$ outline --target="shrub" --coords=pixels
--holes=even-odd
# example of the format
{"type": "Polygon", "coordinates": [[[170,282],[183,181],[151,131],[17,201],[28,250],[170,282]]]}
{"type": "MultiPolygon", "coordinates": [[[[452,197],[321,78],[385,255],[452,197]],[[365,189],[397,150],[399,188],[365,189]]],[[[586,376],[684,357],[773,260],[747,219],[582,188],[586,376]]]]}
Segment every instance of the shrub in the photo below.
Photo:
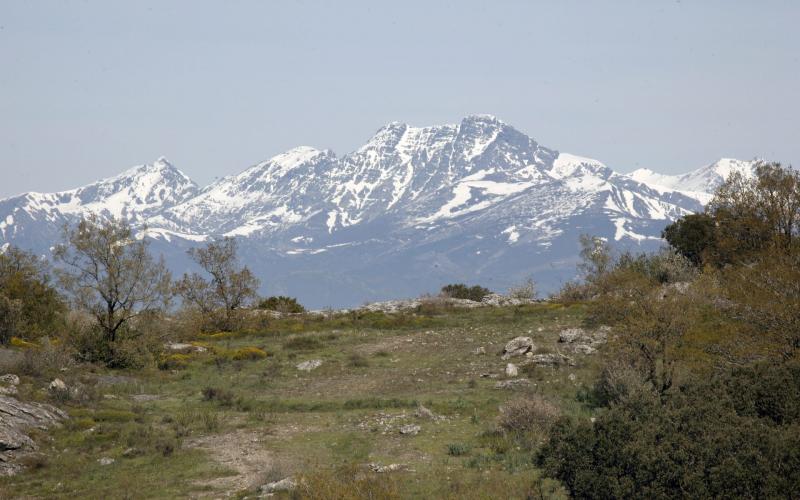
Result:
{"type": "Polygon", "coordinates": [[[11,337],[10,342],[9,342],[12,347],[16,347],[22,349],[32,349],[40,347],[38,344],[24,340],[18,337],[11,337]]]}
{"type": "Polygon", "coordinates": [[[224,406],[232,406],[234,399],[234,395],[230,390],[211,387],[207,387],[202,390],[202,397],[204,401],[215,401],[224,406]]]}
{"type": "Polygon", "coordinates": [[[158,365],[159,369],[164,370],[178,370],[186,368],[189,364],[190,356],[186,354],[171,354],[166,356],[161,359],[158,365]]]}
{"type": "Polygon", "coordinates": [[[499,422],[500,428],[509,433],[516,434],[522,434],[531,432],[546,433],[560,415],[560,411],[556,406],[539,396],[533,396],[528,398],[512,400],[501,407],[499,422]]]}
{"type": "Polygon", "coordinates": [[[307,312],[306,311],[305,307],[298,302],[296,298],[285,296],[272,296],[260,301],[257,306],[260,309],[275,311],[282,313],[292,313],[294,314],[307,312]]]}
{"type": "Polygon", "coordinates": [[[537,293],[536,282],[530,277],[523,282],[517,285],[510,287],[508,291],[508,296],[515,299],[526,300],[532,300],[536,298],[537,293]]]}
{"type": "Polygon", "coordinates": [[[678,495],[689,498],[762,498],[795,497],[800,493],[800,435],[797,431],[800,420],[800,363],[760,365],[736,369],[708,379],[696,379],[660,398],[645,392],[630,395],[601,413],[593,424],[587,419],[575,420],[562,418],[553,426],[547,443],[539,454],[538,462],[550,476],[561,480],[573,497],[580,498],[666,498],[678,495]]]}
{"type": "Polygon", "coordinates": [[[229,356],[234,360],[257,360],[266,358],[268,354],[263,350],[257,347],[251,346],[235,349],[229,356]]]}
{"type": "Polygon", "coordinates": [[[357,353],[354,353],[349,356],[348,361],[348,365],[351,367],[360,368],[369,366],[369,360],[363,356],[357,353]]]}
{"type": "Polygon", "coordinates": [[[448,455],[453,456],[463,456],[468,454],[470,450],[470,446],[464,443],[451,443],[447,445],[447,451],[448,455]]]}
{"type": "Polygon", "coordinates": [[[446,297],[458,299],[464,299],[479,302],[487,295],[488,295],[492,292],[488,289],[477,285],[471,287],[461,283],[454,284],[449,284],[442,287],[441,294],[446,297]]]}

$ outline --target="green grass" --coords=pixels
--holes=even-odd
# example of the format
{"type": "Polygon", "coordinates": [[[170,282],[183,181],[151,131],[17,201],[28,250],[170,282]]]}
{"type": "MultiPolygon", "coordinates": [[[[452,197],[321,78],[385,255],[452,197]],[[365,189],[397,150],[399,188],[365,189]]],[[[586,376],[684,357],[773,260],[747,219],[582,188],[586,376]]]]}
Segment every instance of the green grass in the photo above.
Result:
{"type": "MultiPolygon", "coordinates": [[[[104,498],[170,498],[188,496],[220,496],[232,488],[243,494],[253,485],[235,483],[235,467],[222,465],[198,443],[215,438],[214,446],[249,444],[280,463],[287,475],[310,470],[324,471],[351,464],[403,463],[408,471],[392,473],[402,498],[477,498],[522,497],[538,488],[560,494],[553,484],[540,480],[529,451],[520,450],[506,437],[490,436],[501,405],[521,392],[494,389],[496,379],[481,377],[484,373],[501,373],[505,365],[498,355],[506,341],[518,335],[530,335],[538,345],[555,347],[560,329],[581,324],[585,314],[583,305],[540,304],[530,306],[397,314],[367,313],[335,315],[327,319],[308,315],[271,321],[265,329],[201,338],[210,352],[189,357],[184,368],[127,373],[135,382],[100,388],[97,401],[68,406],[72,421],[52,432],[53,442],[42,441],[42,451],[50,456],[47,465],[0,481],[0,490],[27,497],[104,498]],[[266,358],[232,359],[223,353],[256,345],[270,355],[266,358]],[[311,372],[298,372],[296,363],[319,358],[323,365],[311,372]],[[399,426],[414,423],[423,428],[417,436],[400,435],[399,426]],[[421,403],[439,417],[430,421],[413,415],[421,403]],[[105,455],[117,461],[104,467],[96,461],[105,455]],[[137,393],[158,396],[134,402],[137,393]],[[138,450],[128,458],[122,456],[130,447],[138,450]],[[486,349],[486,355],[474,354],[477,347],[486,349]]],[[[577,367],[533,369],[531,391],[546,394],[568,414],[588,416],[590,410],[575,398],[581,382],[593,379],[600,361],[588,358],[577,367]],[[579,382],[567,379],[574,372],[579,382]]],[[[263,479],[263,470],[252,473],[263,479]]]]}

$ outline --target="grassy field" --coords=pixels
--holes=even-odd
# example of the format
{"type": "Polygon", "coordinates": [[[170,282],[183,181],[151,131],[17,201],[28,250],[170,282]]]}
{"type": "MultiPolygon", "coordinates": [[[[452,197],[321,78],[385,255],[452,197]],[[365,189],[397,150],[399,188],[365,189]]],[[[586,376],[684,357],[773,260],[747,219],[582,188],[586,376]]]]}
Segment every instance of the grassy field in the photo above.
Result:
{"type": "MultiPolygon", "coordinates": [[[[501,350],[506,342],[517,335],[531,336],[541,353],[556,350],[559,331],[583,323],[584,307],[544,303],[526,306],[433,311],[423,314],[395,314],[342,315],[325,320],[300,317],[273,321],[261,331],[200,336],[193,340],[208,351],[170,359],[161,368],[129,373],[81,366],[61,374],[68,385],[83,384],[89,400],[59,402],[72,416],[62,428],[37,435],[43,454],[24,473],[0,480],[1,497],[62,498],[255,497],[259,485],[291,476],[328,489],[333,498],[337,489],[395,493],[402,498],[559,498],[565,496],[557,483],[541,479],[532,461],[534,453],[496,429],[500,406],[509,400],[538,393],[556,404],[563,413],[590,418],[590,412],[575,395],[594,378],[603,354],[576,356],[577,366],[526,368],[519,377],[531,379],[528,388],[498,389],[494,385],[505,378],[501,350]],[[365,468],[365,464],[401,464],[400,471],[377,473],[365,468]],[[296,368],[298,362],[321,359],[321,367],[307,373],[296,368]],[[417,423],[421,429],[417,435],[400,434],[401,426],[417,423]],[[268,356],[243,359],[251,346],[263,350],[268,356]],[[435,418],[416,416],[420,404],[432,411],[435,418]],[[109,465],[100,465],[101,457],[115,460],[109,465]]],[[[23,376],[22,393],[29,398],[44,398],[41,381],[23,376]]]]}

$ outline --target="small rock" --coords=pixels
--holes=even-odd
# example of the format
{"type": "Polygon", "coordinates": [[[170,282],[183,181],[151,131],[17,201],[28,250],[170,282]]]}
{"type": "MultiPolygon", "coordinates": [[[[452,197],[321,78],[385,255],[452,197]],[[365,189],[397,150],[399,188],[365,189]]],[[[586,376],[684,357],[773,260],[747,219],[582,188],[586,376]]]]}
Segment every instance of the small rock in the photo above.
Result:
{"type": "Polygon", "coordinates": [[[573,352],[580,354],[588,355],[593,354],[597,349],[588,344],[575,344],[572,349],[573,352]]]}
{"type": "Polygon", "coordinates": [[[56,378],[49,384],[48,389],[52,392],[65,391],[69,390],[68,389],[65,383],[61,380],[62,379],[56,378]]]}
{"type": "Polygon", "coordinates": [[[421,426],[414,424],[408,424],[400,427],[399,433],[405,435],[417,435],[421,430],[421,426]]]}
{"type": "Polygon", "coordinates": [[[577,376],[573,373],[571,373],[568,375],[568,379],[573,382],[577,380],[577,376]]]}
{"type": "Polygon", "coordinates": [[[295,481],[292,478],[288,477],[281,480],[269,483],[261,486],[260,489],[262,493],[271,493],[281,491],[288,491],[293,490],[297,486],[295,481]]]}
{"type": "Polygon", "coordinates": [[[531,357],[531,362],[538,365],[557,366],[565,364],[570,365],[574,365],[574,361],[570,358],[562,354],[558,353],[549,353],[547,354],[536,354],[531,357]]]}
{"type": "Polygon", "coordinates": [[[137,448],[131,447],[123,451],[122,456],[126,458],[129,458],[137,456],[141,453],[140,452],[137,448]]]}
{"type": "Polygon", "coordinates": [[[509,389],[517,387],[526,386],[530,386],[530,381],[527,379],[510,379],[512,380],[507,380],[499,382],[495,385],[495,389],[509,389]]]}
{"type": "Polygon", "coordinates": [[[165,350],[170,351],[174,353],[186,354],[197,353],[202,353],[208,350],[204,347],[195,345],[187,343],[168,343],[164,345],[165,350]]]}
{"type": "Polygon", "coordinates": [[[0,376],[0,384],[15,386],[19,384],[20,380],[18,376],[14,374],[7,374],[0,376]]]}
{"type": "Polygon", "coordinates": [[[481,346],[481,347],[476,348],[475,352],[473,352],[477,355],[485,355],[486,353],[486,352],[485,348],[481,346]]]}
{"type": "Polygon", "coordinates": [[[561,331],[559,335],[559,342],[564,343],[571,343],[585,337],[586,333],[583,329],[579,328],[570,328],[561,331]]]}
{"type": "Polygon", "coordinates": [[[518,367],[512,363],[508,363],[505,369],[505,373],[507,377],[517,377],[518,375],[518,367]]]}
{"type": "Polygon", "coordinates": [[[113,464],[115,461],[115,459],[108,457],[103,457],[98,460],[99,465],[105,466],[113,464]]]}
{"type": "Polygon", "coordinates": [[[296,368],[301,371],[305,371],[309,372],[321,366],[322,362],[321,360],[316,359],[302,362],[296,365],[296,368]]]}
{"type": "Polygon", "coordinates": [[[507,343],[503,351],[502,359],[509,359],[510,357],[523,355],[534,350],[535,346],[531,338],[520,336],[513,339],[507,343]]]}
{"type": "Polygon", "coordinates": [[[366,466],[372,471],[378,473],[382,473],[398,471],[404,469],[406,466],[403,464],[397,464],[397,463],[386,465],[382,465],[374,463],[371,463],[366,466]]]}

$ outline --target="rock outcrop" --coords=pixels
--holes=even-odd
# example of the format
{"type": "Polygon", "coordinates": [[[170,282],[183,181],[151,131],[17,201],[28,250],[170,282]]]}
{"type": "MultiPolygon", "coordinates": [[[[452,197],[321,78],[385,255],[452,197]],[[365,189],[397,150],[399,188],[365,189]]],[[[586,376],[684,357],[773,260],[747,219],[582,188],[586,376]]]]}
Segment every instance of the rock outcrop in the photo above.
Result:
{"type": "Polygon", "coordinates": [[[50,405],[32,402],[23,402],[13,397],[0,394],[0,476],[14,475],[23,467],[19,463],[19,459],[24,456],[35,452],[38,448],[36,444],[30,437],[28,431],[32,429],[46,429],[56,425],[69,416],[63,411],[50,405]]]}
{"type": "Polygon", "coordinates": [[[513,339],[507,343],[503,350],[502,359],[506,360],[512,357],[518,356],[522,356],[534,350],[535,346],[531,338],[523,336],[520,336],[513,339]]]}

